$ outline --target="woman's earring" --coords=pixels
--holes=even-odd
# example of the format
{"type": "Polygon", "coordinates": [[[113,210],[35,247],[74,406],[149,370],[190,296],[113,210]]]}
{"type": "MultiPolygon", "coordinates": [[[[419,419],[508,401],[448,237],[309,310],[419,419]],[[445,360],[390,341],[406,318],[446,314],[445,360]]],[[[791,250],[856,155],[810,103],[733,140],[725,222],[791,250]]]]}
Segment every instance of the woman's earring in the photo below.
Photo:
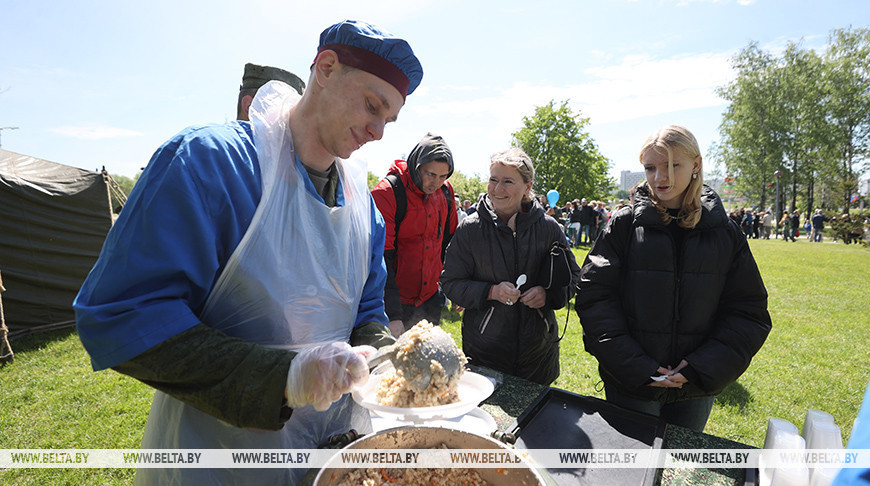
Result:
{"type": "Polygon", "coordinates": [[[697,179],[698,174],[696,173],[692,173],[692,179],[697,179]]]}

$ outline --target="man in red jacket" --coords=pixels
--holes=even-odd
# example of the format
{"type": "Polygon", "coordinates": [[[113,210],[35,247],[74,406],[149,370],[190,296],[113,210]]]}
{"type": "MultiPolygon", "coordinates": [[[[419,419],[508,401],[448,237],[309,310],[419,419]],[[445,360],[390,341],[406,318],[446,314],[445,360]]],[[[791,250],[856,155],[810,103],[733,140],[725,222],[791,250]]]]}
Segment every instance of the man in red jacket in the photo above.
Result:
{"type": "Polygon", "coordinates": [[[453,206],[454,196],[453,188],[447,181],[454,169],[452,154],[442,137],[429,133],[414,148],[406,161],[396,160],[382,181],[372,190],[372,196],[386,223],[386,236],[384,258],[388,273],[384,296],[385,306],[391,332],[395,337],[424,319],[438,325],[445,300],[438,283],[443,264],[443,251],[457,227],[457,214],[453,206]]]}

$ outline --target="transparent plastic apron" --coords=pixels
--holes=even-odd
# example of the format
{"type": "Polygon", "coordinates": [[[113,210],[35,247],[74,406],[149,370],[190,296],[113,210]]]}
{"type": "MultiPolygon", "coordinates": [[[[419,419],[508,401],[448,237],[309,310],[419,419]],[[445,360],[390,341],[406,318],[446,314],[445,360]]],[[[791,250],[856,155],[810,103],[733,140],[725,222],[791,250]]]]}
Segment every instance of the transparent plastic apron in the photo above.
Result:
{"type": "MultiPolygon", "coordinates": [[[[365,167],[354,167],[346,161],[336,161],[344,205],[329,208],[315,194],[304,168],[297,165],[287,122],[289,110],[299,99],[288,85],[272,82],[260,89],[250,110],[263,183],[263,195],[251,224],[210,293],[200,318],[202,322],[231,336],[270,347],[297,350],[312,345],[349,340],[369,268],[371,248],[370,203],[365,167]]],[[[228,424],[158,391],[155,395],[141,448],[311,449],[326,441],[330,435],[347,432],[351,427],[364,434],[372,431],[369,415],[346,394],[323,413],[309,406],[294,409],[289,421],[277,432],[238,428],[228,424]]],[[[296,484],[306,469],[187,469],[139,469],[136,484],[296,484]]],[[[258,400],[262,397],[250,396],[245,399],[258,400]]]]}

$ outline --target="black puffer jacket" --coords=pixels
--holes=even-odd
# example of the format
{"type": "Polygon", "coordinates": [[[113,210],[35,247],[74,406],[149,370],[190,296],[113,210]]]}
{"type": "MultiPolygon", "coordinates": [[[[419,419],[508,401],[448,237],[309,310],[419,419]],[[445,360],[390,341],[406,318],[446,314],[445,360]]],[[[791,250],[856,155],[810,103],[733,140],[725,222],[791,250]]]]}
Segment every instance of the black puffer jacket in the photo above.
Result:
{"type": "Polygon", "coordinates": [[[487,299],[491,287],[505,281],[515,282],[521,274],[527,274],[527,283],[519,289],[525,291],[536,285],[542,285],[544,264],[547,260],[552,242],[560,241],[567,247],[568,243],[560,224],[545,214],[543,208],[536,202],[526,205],[516,218],[516,233],[496,217],[485,194],[478,203],[478,211],[462,221],[447,250],[444,268],[440,278],[442,289],[451,301],[465,308],[462,326],[463,350],[473,363],[485,366],[535,382],[548,385],[559,376],[558,327],[553,310],[566,306],[579,278],[580,269],[569,250],[569,261],[572,271],[572,286],[547,291],[547,302],[544,308],[536,310],[521,304],[509,306],[487,299]]]}
{"type": "Polygon", "coordinates": [[[585,349],[597,358],[602,379],[626,395],[641,399],[668,402],[717,394],[745,371],[772,328],[767,308],[767,293],[746,240],[736,225],[729,220],[716,192],[705,185],[702,194],[702,216],[694,229],[686,231],[681,250],[676,247],[676,241],[650,202],[646,184],[636,190],[635,205],[618,211],[593,246],[584,263],[576,307],[583,328],[585,349]],[[659,366],[676,367],[683,358],[688,361],[696,378],[679,389],[647,386],[659,366]]]}

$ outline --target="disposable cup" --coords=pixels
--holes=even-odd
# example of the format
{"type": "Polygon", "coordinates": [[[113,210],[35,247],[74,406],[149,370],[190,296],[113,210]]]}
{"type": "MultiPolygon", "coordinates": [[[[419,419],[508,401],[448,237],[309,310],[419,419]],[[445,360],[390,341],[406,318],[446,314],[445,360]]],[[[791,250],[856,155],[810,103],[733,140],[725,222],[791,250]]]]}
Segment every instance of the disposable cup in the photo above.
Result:
{"type": "Polygon", "coordinates": [[[841,468],[817,468],[811,471],[809,486],[830,486],[833,482],[834,479],[839,472],[841,468]]]}
{"type": "Polygon", "coordinates": [[[806,414],[804,423],[801,432],[801,434],[809,444],[809,438],[812,433],[812,431],[816,424],[825,423],[829,423],[833,424],[835,422],[833,416],[829,413],[819,410],[813,409],[809,409],[806,414]]]}
{"type": "Polygon", "coordinates": [[[787,468],[779,467],[774,469],[772,476],[771,486],[808,486],[809,482],[809,473],[806,464],[802,466],[791,466],[787,468]]]}
{"type": "MultiPolygon", "coordinates": [[[[833,423],[825,422],[815,422],[811,428],[807,442],[807,449],[814,450],[830,450],[843,449],[842,435],[839,427],[833,423]]],[[[830,485],[839,468],[812,467],[810,471],[810,475],[811,485],[822,486],[830,485]]]]}
{"type": "Polygon", "coordinates": [[[813,424],[808,436],[805,437],[807,449],[843,449],[843,444],[842,437],[840,428],[833,423],[825,422],[817,422],[813,424]]]}
{"type": "MultiPolygon", "coordinates": [[[[786,419],[770,418],[765,439],[764,449],[779,449],[788,450],[805,449],[806,445],[805,440],[799,435],[797,427],[786,419]]],[[[800,484],[802,486],[807,486],[809,478],[809,473],[805,464],[799,465],[793,465],[789,468],[801,469],[808,475],[803,483],[799,482],[801,476],[800,473],[780,473],[778,483],[774,482],[776,473],[782,468],[767,465],[763,453],[759,460],[759,486],[800,484]],[[789,481],[798,481],[793,483],[789,481]]]]}
{"type": "Polygon", "coordinates": [[[764,449],[781,449],[786,448],[783,444],[777,445],[777,441],[788,441],[789,445],[793,442],[785,438],[791,435],[798,435],[797,427],[792,423],[787,420],[774,417],[771,417],[767,422],[767,433],[764,437],[764,449]]]}

